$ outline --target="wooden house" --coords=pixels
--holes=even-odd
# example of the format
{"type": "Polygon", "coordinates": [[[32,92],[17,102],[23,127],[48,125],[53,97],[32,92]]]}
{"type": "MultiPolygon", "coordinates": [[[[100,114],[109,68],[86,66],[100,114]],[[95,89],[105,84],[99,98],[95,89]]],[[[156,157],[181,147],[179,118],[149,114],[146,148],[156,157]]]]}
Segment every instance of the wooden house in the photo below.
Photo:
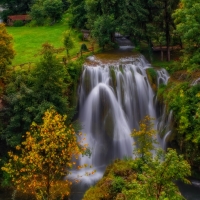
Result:
{"type": "Polygon", "coordinates": [[[15,21],[22,21],[24,24],[31,20],[30,16],[28,15],[10,15],[12,16],[8,16],[7,19],[7,25],[12,26],[15,21]]]}

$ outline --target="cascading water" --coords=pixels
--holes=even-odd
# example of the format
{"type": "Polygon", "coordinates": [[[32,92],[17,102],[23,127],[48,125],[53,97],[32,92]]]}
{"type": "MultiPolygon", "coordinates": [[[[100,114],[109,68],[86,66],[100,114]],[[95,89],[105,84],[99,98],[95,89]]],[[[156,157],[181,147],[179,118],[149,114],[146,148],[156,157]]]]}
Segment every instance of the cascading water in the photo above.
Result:
{"type": "MultiPolygon", "coordinates": [[[[131,136],[131,131],[135,128],[139,128],[139,123],[147,114],[155,119],[155,124],[159,124],[159,119],[163,119],[161,116],[157,116],[156,107],[155,94],[147,78],[146,69],[151,67],[150,65],[143,56],[133,56],[113,61],[107,61],[106,63],[92,56],[84,67],[84,68],[79,89],[79,118],[82,125],[82,133],[86,133],[86,141],[92,153],[90,158],[86,157],[80,157],[80,164],[86,164],[93,166],[92,170],[96,169],[97,171],[94,175],[81,177],[79,188],[92,184],[102,177],[105,167],[116,158],[131,157],[133,156],[133,139],[131,136]]],[[[166,71],[162,70],[158,70],[158,84],[166,83],[169,77],[166,71]]],[[[76,200],[81,199],[81,195],[79,196],[75,195],[72,199],[76,200]]],[[[77,172],[73,172],[71,176],[73,179],[77,174],[77,172]]],[[[82,170],[82,175],[85,173],[82,170]]]]}

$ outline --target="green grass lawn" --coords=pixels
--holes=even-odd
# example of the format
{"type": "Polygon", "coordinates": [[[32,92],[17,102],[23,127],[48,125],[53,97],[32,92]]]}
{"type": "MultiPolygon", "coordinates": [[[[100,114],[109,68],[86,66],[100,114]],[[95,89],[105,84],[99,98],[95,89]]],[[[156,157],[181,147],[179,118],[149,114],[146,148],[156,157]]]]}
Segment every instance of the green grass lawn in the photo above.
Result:
{"type": "MultiPolygon", "coordinates": [[[[64,47],[63,42],[63,33],[67,30],[69,30],[69,25],[68,27],[66,20],[64,23],[63,21],[58,24],[51,26],[31,27],[27,26],[19,27],[7,27],[7,29],[8,33],[12,35],[14,44],[14,49],[16,53],[15,57],[12,62],[12,66],[20,65],[21,64],[31,62],[35,63],[36,62],[40,59],[40,56],[35,56],[39,51],[41,48],[43,43],[47,42],[51,44],[55,47],[57,48],[62,47],[64,47]]],[[[76,47],[69,52],[71,56],[75,55],[80,49],[81,45],[83,42],[78,38],[79,32],[75,30],[71,30],[71,35],[73,38],[76,47]]],[[[65,51],[58,55],[58,57],[61,57],[65,55],[65,51]]],[[[90,46],[89,42],[84,42],[89,48],[90,46]]]]}

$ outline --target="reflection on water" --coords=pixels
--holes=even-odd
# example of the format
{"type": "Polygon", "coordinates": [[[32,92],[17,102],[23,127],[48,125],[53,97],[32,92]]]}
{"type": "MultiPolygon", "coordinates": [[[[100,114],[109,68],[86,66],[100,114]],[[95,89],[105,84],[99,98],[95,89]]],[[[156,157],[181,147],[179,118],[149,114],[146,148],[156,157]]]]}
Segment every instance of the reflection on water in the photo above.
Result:
{"type": "Polygon", "coordinates": [[[190,180],[192,184],[190,185],[185,184],[181,182],[178,182],[177,184],[179,188],[182,195],[188,200],[200,200],[200,181],[192,180],[190,180]]]}

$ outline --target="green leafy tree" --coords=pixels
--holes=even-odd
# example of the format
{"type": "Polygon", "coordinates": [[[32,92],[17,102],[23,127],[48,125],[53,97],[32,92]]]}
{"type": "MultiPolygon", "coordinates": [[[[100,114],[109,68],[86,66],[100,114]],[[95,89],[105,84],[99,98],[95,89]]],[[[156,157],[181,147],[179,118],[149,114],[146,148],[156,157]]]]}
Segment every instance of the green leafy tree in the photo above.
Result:
{"type": "Polygon", "coordinates": [[[63,4],[62,0],[46,0],[43,2],[44,10],[46,13],[46,14],[54,23],[62,18],[63,10],[63,4]]]}
{"type": "Polygon", "coordinates": [[[96,185],[88,190],[85,194],[83,199],[86,200],[93,199],[97,200],[104,199],[116,199],[143,200],[147,199],[152,200],[182,200],[184,199],[174,181],[181,180],[186,183],[190,182],[185,178],[191,175],[191,171],[190,166],[187,161],[185,161],[183,156],[177,154],[175,150],[169,149],[166,153],[161,150],[156,149],[153,156],[152,151],[155,147],[155,138],[153,138],[156,133],[153,127],[152,119],[147,116],[140,122],[140,127],[138,131],[134,130],[132,134],[136,139],[136,149],[134,152],[136,156],[135,160],[131,159],[117,160],[112,164],[108,166],[102,179],[98,181],[96,185]]]}
{"type": "Polygon", "coordinates": [[[0,77],[2,78],[6,70],[6,66],[11,63],[11,61],[14,57],[15,51],[14,53],[12,42],[12,36],[8,34],[8,33],[4,24],[2,23],[0,23],[0,77]]]}
{"type": "Polygon", "coordinates": [[[44,44],[42,51],[42,57],[40,62],[36,64],[35,68],[30,73],[26,72],[17,72],[14,74],[7,87],[6,97],[5,99],[7,108],[2,119],[6,127],[3,129],[1,137],[6,140],[9,145],[14,146],[21,143],[21,136],[28,130],[33,120],[37,123],[41,123],[44,112],[51,107],[55,108],[60,114],[68,114],[68,123],[73,116],[74,112],[74,108],[70,107],[68,103],[68,99],[67,94],[68,86],[71,82],[71,78],[66,69],[56,58],[55,53],[55,48],[49,44],[44,44]]]}
{"type": "Polygon", "coordinates": [[[153,200],[162,200],[166,199],[175,200],[183,200],[184,198],[179,191],[178,187],[174,183],[175,180],[181,180],[186,183],[190,182],[185,178],[190,175],[191,175],[190,166],[184,159],[183,156],[178,156],[175,150],[169,149],[165,155],[161,156],[159,155],[154,158],[148,163],[143,164],[142,169],[142,173],[138,175],[138,179],[132,180],[128,185],[123,191],[127,198],[127,199],[142,200],[146,200],[147,198],[153,200]],[[163,159],[164,161],[160,160],[163,159]]]}
{"type": "Polygon", "coordinates": [[[98,40],[99,46],[104,48],[107,45],[111,45],[113,41],[113,34],[115,31],[115,24],[113,16],[108,15],[101,15],[103,16],[99,16],[94,23],[93,29],[92,32],[92,36],[98,40]]]}
{"type": "Polygon", "coordinates": [[[70,31],[66,31],[64,34],[63,39],[64,47],[65,47],[68,58],[69,58],[69,52],[73,47],[74,49],[74,43],[72,38],[70,34],[70,31]]]}
{"type": "Polygon", "coordinates": [[[199,109],[200,93],[199,95],[200,88],[199,84],[192,86],[188,83],[172,83],[168,85],[163,96],[164,96],[164,101],[168,106],[171,111],[172,109],[174,114],[174,118],[175,126],[174,124],[175,139],[178,143],[178,145],[185,158],[190,164],[190,165],[194,167],[198,167],[200,163],[200,157],[198,153],[200,150],[200,138],[199,134],[200,130],[199,109]]]}
{"type": "Polygon", "coordinates": [[[103,47],[108,44],[112,44],[114,41],[114,35],[116,28],[117,25],[119,25],[119,20],[118,20],[120,15],[121,3],[125,4],[121,0],[119,1],[114,0],[108,1],[102,0],[93,1],[95,0],[86,0],[85,5],[85,6],[87,13],[87,20],[88,18],[87,24],[87,28],[89,28],[92,32],[93,37],[97,39],[100,46],[103,47]]]}
{"type": "Polygon", "coordinates": [[[32,21],[35,21],[37,25],[44,25],[45,21],[45,20],[47,17],[47,16],[44,9],[43,4],[43,2],[39,1],[38,2],[33,4],[31,7],[30,13],[29,13],[31,17],[32,21]]]}
{"type": "Polygon", "coordinates": [[[37,0],[31,7],[31,9],[30,14],[32,18],[32,20],[35,20],[36,24],[39,25],[44,25],[48,19],[51,21],[51,25],[52,24],[58,21],[62,18],[62,15],[64,11],[64,5],[62,0],[44,0],[46,1],[37,0]]]}
{"type": "Polygon", "coordinates": [[[9,156],[10,158],[8,163],[6,163],[2,170],[6,171],[11,177],[13,183],[16,187],[16,189],[21,191],[25,193],[30,193],[34,194],[37,200],[51,200],[60,198],[64,196],[64,195],[68,196],[71,182],[67,180],[62,180],[64,176],[68,175],[69,171],[76,162],[72,161],[72,157],[78,159],[79,155],[83,154],[86,150],[86,145],[82,147],[81,142],[82,141],[78,142],[75,132],[72,126],[67,127],[65,124],[66,116],[63,117],[54,110],[49,110],[45,112],[42,125],[39,125],[33,122],[30,129],[30,132],[26,132],[26,137],[24,142],[20,145],[16,146],[16,150],[18,150],[20,154],[14,154],[13,152],[9,152],[9,156]]]}
{"type": "Polygon", "coordinates": [[[199,14],[200,10],[200,4],[199,0],[198,1],[192,0],[191,1],[181,0],[179,6],[179,7],[173,15],[175,20],[177,31],[176,29],[177,32],[180,36],[183,42],[184,46],[183,52],[184,54],[183,58],[183,62],[182,64],[188,68],[192,69],[197,69],[199,68],[200,60],[199,40],[200,40],[199,32],[200,24],[199,14]]]}
{"type": "Polygon", "coordinates": [[[79,28],[85,28],[87,19],[86,15],[87,13],[85,7],[85,0],[68,0],[68,1],[70,4],[70,6],[68,10],[70,13],[71,14],[69,22],[72,27],[79,28]]]}
{"type": "Polygon", "coordinates": [[[160,40],[164,34],[165,41],[164,39],[164,44],[166,45],[167,51],[167,61],[170,61],[170,49],[169,49],[172,42],[173,31],[175,30],[175,26],[174,21],[172,17],[172,15],[175,10],[178,6],[179,0],[171,1],[173,0],[166,0],[162,1],[158,0],[155,0],[154,2],[156,10],[153,21],[154,25],[156,32],[160,31],[159,32],[161,37],[157,39],[160,40]]]}

